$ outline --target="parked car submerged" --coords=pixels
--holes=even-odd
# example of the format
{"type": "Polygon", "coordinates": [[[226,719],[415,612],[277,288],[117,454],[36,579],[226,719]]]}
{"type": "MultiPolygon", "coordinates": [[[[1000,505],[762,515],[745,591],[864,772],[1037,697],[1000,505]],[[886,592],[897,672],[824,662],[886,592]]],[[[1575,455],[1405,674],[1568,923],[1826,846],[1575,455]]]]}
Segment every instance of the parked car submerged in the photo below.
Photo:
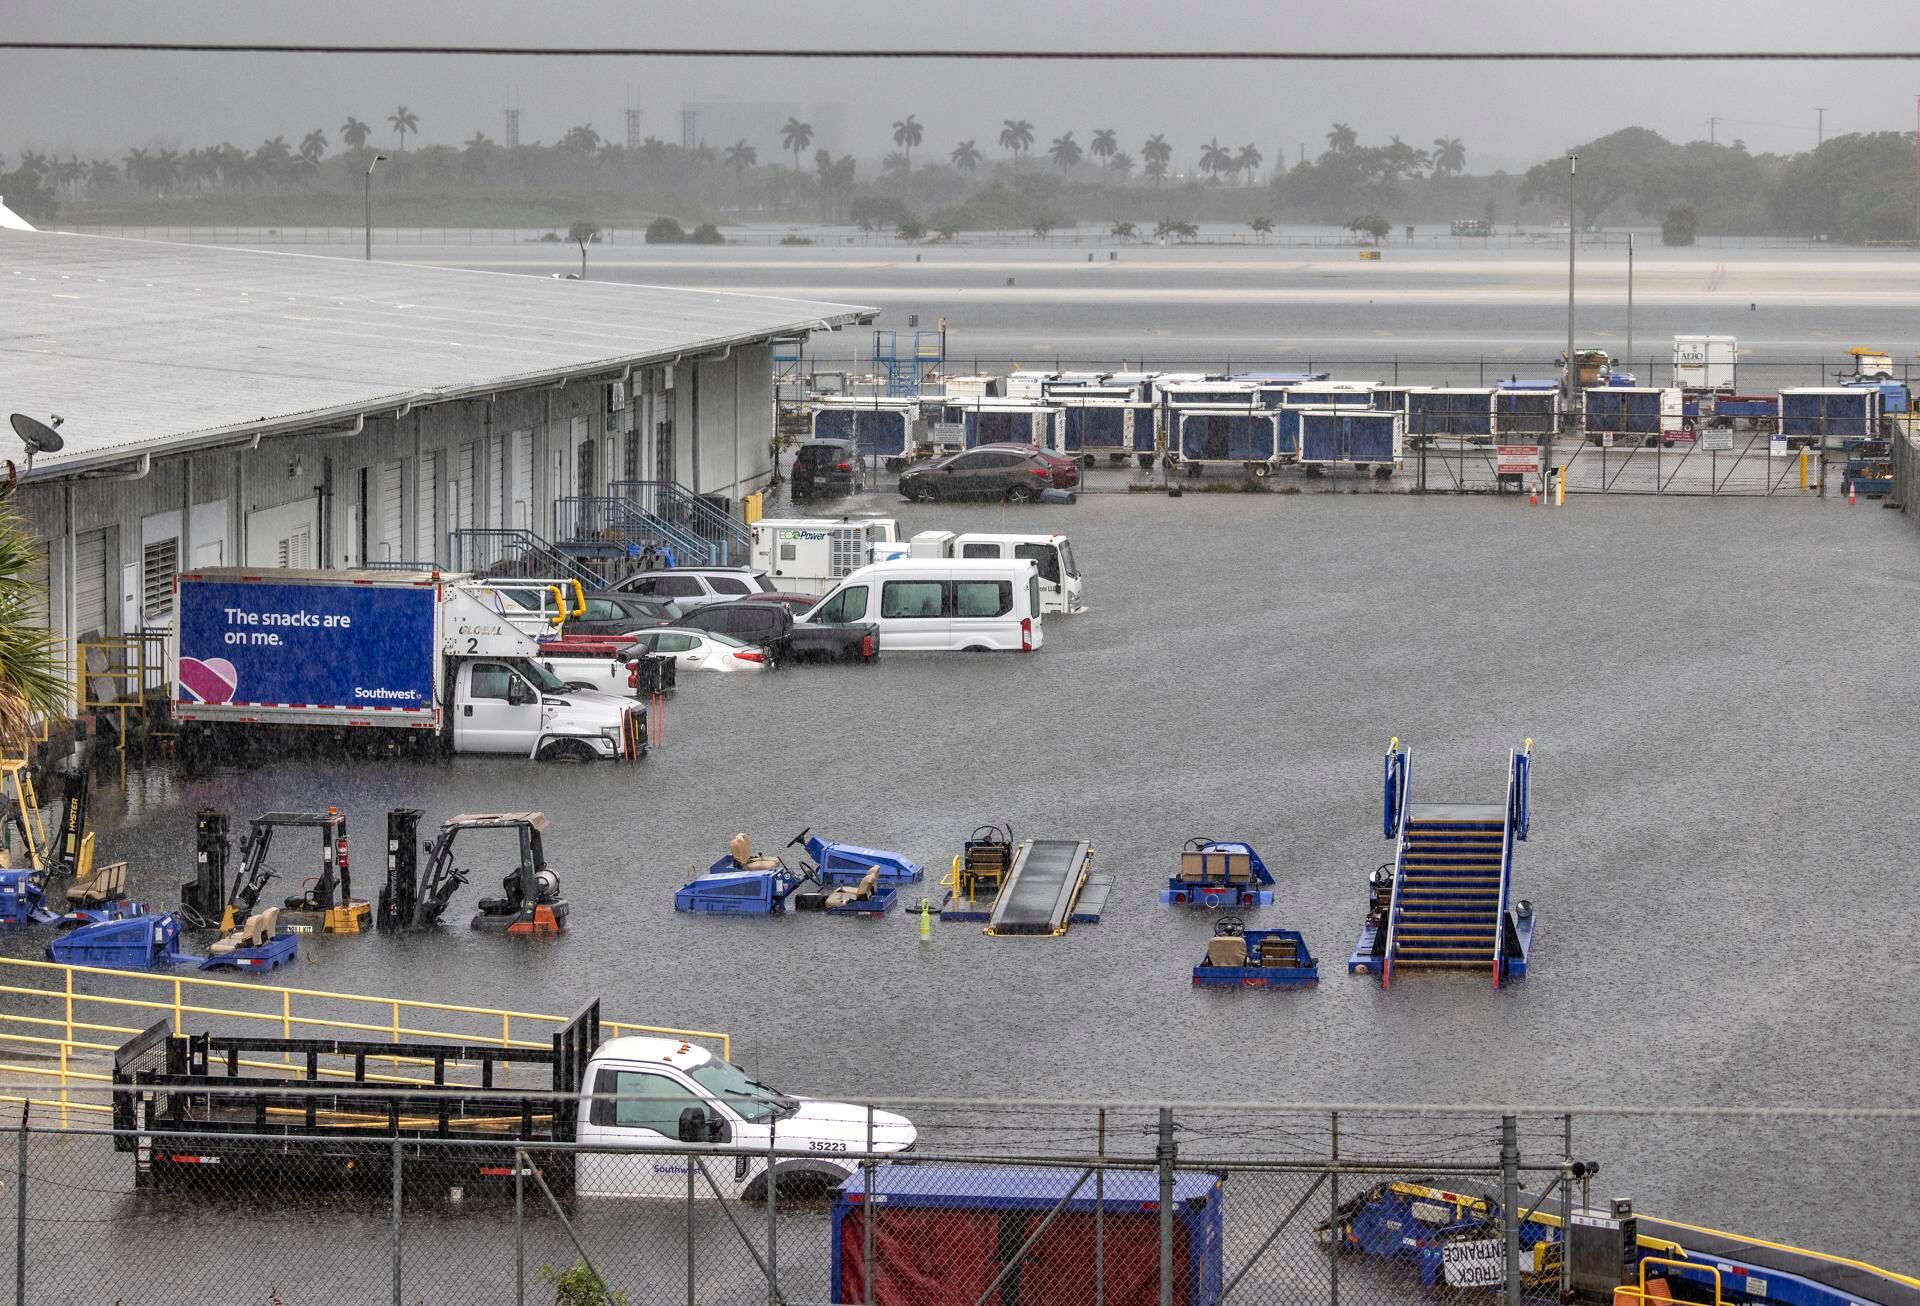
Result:
{"type": "Polygon", "coordinates": [[[1010,450],[1031,454],[1044,460],[1052,470],[1052,487],[1060,489],[1072,489],[1079,485],[1081,477],[1081,465],[1073,457],[1054,452],[1033,444],[1005,442],[979,444],[976,449],[1010,450]]]}
{"type": "Polygon", "coordinates": [[[1044,490],[1054,487],[1054,469],[1041,455],[1014,447],[988,448],[983,446],[910,468],[900,476],[898,491],[906,500],[928,502],[957,499],[1002,499],[1009,502],[1027,502],[1037,499],[1044,490]]]}
{"type": "Polygon", "coordinates": [[[791,605],[772,599],[749,599],[708,605],[688,612],[678,624],[682,627],[708,630],[768,649],[777,662],[788,658],[872,662],[879,654],[878,627],[864,623],[820,624],[798,621],[791,605]]]}
{"type": "Polygon", "coordinates": [[[804,499],[855,494],[864,491],[864,479],[857,449],[851,440],[812,440],[799,445],[792,464],[789,480],[789,498],[796,502],[804,499]]]}
{"type": "Polygon", "coordinates": [[[749,672],[767,669],[771,654],[722,633],[682,627],[669,627],[637,632],[629,650],[673,658],[677,671],[749,672]]]}
{"type": "Polygon", "coordinates": [[[637,573],[618,582],[614,588],[618,591],[656,600],[677,602],[683,609],[710,602],[728,600],[773,592],[776,588],[766,571],[745,567],[679,567],[637,573]]]}
{"type": "Polygon", "coordinates": [[[641,629],[677,620],[682,614],[682,606],[669,600],[654,599],[617,591],[594,591],[585,596],[583,614],[567,617],[563,629],[567,635],[595,636],[602,635],[612,636],[625,635],[641,629]]]}

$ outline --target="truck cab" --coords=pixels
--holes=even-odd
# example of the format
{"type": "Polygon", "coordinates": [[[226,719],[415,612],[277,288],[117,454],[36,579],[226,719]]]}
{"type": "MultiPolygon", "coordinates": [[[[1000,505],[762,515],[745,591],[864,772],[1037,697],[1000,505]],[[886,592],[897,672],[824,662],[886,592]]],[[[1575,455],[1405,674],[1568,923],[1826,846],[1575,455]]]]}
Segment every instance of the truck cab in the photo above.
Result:
{"type": "MultiPolygon", "coordinates": [[[[576,1190],[581,1197],[684,1197],[689,1177],[685,1143],[708,1144],[719,1152],[704,1167],[722,1197],[761,1201],[767,1193],[767,1150],[806,1153],[780,1157],[772,1168],[779,1200],[826,1197],[856,1169],[853,1158],[869,1150],[894,1154],[912,1149],[917,1135],[909,1120],[890,1112],[787,1095],[706,1050],[678,1040],[648,1037],[621,1037],[607,1040],[593,1054],[580,1090],[578,1137],[581,1148],[576,1190]],[[673,1155],[648,1155],[653,1149],[673,1155]]],[[[702,1198],[716,1195],[696,1173],[695,1190],[702,1198]]]]}
{"type": "Polygon", "coordinates": [[[593,760],[635,756],[646,750],[645,713],[630,700],[602,690],[572,688],[537,659],[510,656],[462,658],[456,670],[453,700],[453,744],[455,752],[509,754],[553,760],[593,760]],[[639,720],[638,729],[630,718],[636,714],[639,720]]]}

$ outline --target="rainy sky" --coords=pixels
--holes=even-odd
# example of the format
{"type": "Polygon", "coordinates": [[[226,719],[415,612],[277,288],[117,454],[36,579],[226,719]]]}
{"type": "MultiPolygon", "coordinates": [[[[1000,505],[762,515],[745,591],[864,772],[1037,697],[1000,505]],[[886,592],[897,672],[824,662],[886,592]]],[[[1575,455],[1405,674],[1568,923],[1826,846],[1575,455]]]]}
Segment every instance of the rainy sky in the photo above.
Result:
{"type": "MultiPolygon", "coordinates": [[[[680,141],[683,106],[697,106],[696,136],[719,147],[745,137],[771,162],[779,157],[777,129],[789,114],[814,123],[819,144],[870,159],[889,148],[893,122],[914,113],[931,154],[973,137],[991,157],[1003,118],[1028,119],[1040,140],[1112,126],[1128,150],[1150,133],[1165,133],[1183,159],[1204,139],[1316,154],[1332,121],[1351,123],[1366,143],[1397,135],[1422,148],[1441,135],[1465,140],[1472,172],[1521,168],[1570,144],[1630,124],[1685,138],[1741,139],[1755,152],[1810,149],[1822,106],[1826,133],[1912,128],[1920,64],[1741,66],[1526,66],[748,63],[723,61],[0,53],[0,158],[28,149],[117,156],[133,145],[251,144],[320,127],[334,138],[348,113],[372,123],[385,141],[387,116],[403,103],[419,117],[419,143],[458,144],[479,132],[502,140],[505,107],[519,107],[522,142],[551,142],[576,123],[624,140],[628,109],[640,110],[639,133],[680,141]]],[[[1210,0],[1181,4],[966,0],[962,4],[703,0],[673,5],[622,0],[249,0],[9,0],[3,31],[20,38],[832,47],[1456,49],[1920,49],[1920,4],[1824,9],[1794,0],[1630,0],[1568,6],[1527,0],[1210,0]]]]}

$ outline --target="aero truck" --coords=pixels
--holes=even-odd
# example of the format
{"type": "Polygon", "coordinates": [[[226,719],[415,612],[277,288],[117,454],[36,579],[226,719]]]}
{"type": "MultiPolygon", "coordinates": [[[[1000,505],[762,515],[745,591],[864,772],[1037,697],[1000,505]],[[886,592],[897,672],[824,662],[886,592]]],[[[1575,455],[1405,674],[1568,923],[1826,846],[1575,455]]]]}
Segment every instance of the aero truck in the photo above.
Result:
{"type": "Polygon", "coordinates": [[[645,709],[630,697],[577,685],[611,679],[612,658],[561,659],[545,655],[537,638],[508,621],[489,589],[435,573],[224,569],[185,572],[176,578],[177,623],[172,710],[187,750],[215,749],[274,732],[388,731],[392,743],[425,743],[461,753],[499,753],[551,759],[637,758],[648,747],[645,709]]]}

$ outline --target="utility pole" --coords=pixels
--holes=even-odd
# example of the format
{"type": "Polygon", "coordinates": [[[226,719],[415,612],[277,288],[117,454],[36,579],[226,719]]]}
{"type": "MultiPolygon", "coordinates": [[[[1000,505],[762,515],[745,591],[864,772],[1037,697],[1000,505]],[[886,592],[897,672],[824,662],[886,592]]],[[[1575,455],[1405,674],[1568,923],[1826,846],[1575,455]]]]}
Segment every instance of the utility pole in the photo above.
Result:
{"type": "Polygon", "coordinates": [[[1710,131],[1710,146],[1716,144],[1717,125],[1720,119],[1716,117],[1710,117],[1708,120],[1710,131]]]}
{"type": "Polygon", "coordinates": [[[1568,158],[1569,204],[1567,331],[1565,387],[1567,421],[1572,422],[1578,386],[1575,352],[1575,285],[1577,224],[1576,226],[1575,181],[1577,173],[1577,155],[1569,153],[1568,158]]]}
{"type": "MultiPolygon", "coordinates": [[[[1630,231],[1627,235],[1627,281],[1626,336],[1625,357],[1631,361],[1633,355],[1634,259],[1633,235],[1630,231]]],[[[1649,375],[1648,384],[1652,383],[1651,375],[1649,375]]]]}
{"type": "Polygon", "coordinates": [[[1816,149],[1824,143],[1824,107],[1816,107],[1817,118],[1816,149]]]}
{"type": "Polygon", "coordinates": [[[1916,236],[1920,238],[1920,96],[1916,96],[1916,119],[1917,127],[1915,147],[1915,182],[1914,199],[1916,236]]]}
{"type": "Polygon", "coordinates": [[[365,261],[371,261],[371,180],[374,170],[380,162],[387,161],[388,156],[377,152],[369,162],[365,176],[364,196],[365,208],[365,261]]]}

